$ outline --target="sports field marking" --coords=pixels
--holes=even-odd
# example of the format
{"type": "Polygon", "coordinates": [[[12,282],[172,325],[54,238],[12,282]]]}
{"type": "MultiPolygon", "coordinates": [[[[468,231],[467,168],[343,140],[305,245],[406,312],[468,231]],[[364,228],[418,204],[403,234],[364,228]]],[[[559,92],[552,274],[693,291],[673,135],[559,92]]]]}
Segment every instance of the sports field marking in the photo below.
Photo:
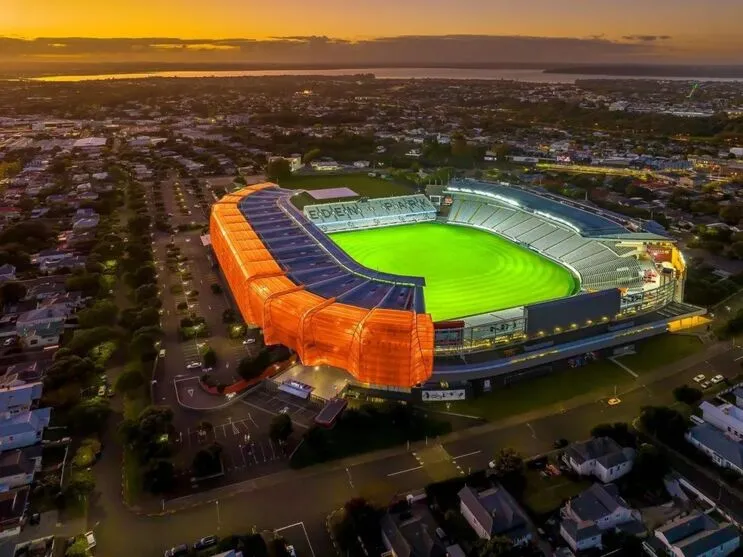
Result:
{"type": "Polygon", "coordinates": [[[371,269],[401,275],[424,277],[426,282],[424,289],[426,311],[431,314],[434,321],[458,318],[526,305],[572,295],[578,287],[577,281],[567,269],[531,251],[494,234],[477,229],[439,223],[418,223],[406,225],[338,233],[330,235],[331,239],[359,263],[371,269]]]}

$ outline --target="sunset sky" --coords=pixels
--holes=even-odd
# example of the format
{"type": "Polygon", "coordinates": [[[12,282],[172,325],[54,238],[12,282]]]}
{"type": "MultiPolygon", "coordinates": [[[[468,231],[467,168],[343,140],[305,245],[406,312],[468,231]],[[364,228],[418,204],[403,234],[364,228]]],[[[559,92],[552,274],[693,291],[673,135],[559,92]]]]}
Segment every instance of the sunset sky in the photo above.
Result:
{"type": "Polygon", "coordinates": [[[654,54],[671,59],[743,62],[743,34],[740,30],[743,19],[743,0],[324,0],[1,0],[0,36],[20,39],[74,37],[107,38],[163,37],[185,39],[271,39],[279,37],[325,36],[353,41],[412,35],[480,35],[575,38],[650,45],[654,54]]]}

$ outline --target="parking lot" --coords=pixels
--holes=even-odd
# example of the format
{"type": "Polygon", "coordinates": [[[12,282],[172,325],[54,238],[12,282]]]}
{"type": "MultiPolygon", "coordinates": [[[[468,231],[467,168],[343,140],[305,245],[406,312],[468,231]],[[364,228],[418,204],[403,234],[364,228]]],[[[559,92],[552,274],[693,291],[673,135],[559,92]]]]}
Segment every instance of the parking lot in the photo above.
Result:
{"type": "Polygon", "coordinates": [[[275,530],[275,533],[280,536],[290,545],[294,548],[297,557],[315,557],[315,553],[303,522],[299,522],[275,530]]]}
{"type": "Polygon", "coordinates": [[[241,404],[256,411],[256,412],[274,416],[280,413],[287,413],[291,418],[295,428],[306,429],[312,425],[312,420],[322,407],[319,404],[312,401],[305,401],[297,397],[278,391],[274,391],[270,389],[256,391],[240,401],[241,404]]]}
{"type": "MultiPolygon", "coordinates": [[[[201,421],[193,420],[179,432],[180,452],[185,463],[190,462],[198,450],[212,443],[217,443],[221,446],[225,475],[215,483],[233,483],[275,472],[287,467],[289,457],[300,441],[302,436],[319,410],[319,406],[313,402],[305,401],[284,393],[262,389],[248,394],[225,409],[200,415],[201,421]],[[273,417],[286,412],[292,419],[295,431],[283,447],[270,438],[270,425],[273,417]]],[[[194,394],[191,398],[187,392],[183,395],[190,402],[195,401],[201,394],[199,386],[191,385],[194,394]]],[[[184,384],[183,390],[188,391],[186,385],[189,379],[180,379],[178,386],[184,384]]]]}

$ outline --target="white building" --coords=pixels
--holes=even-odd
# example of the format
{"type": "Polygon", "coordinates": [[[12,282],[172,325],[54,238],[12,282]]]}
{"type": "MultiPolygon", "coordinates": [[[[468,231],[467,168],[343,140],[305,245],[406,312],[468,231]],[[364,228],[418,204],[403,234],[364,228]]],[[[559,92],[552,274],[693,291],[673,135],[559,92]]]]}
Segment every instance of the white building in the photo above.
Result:
{"type": "Polygon", "coordinates": [[[562,459],[578,474],[584,476],[592,475],[605,483],[611,482],[630,472],[634,461],[635,453],[633,449],[621,447],[616,441],[607,437],[598,437],[585,442],[575,443],[567,447],[562,459]]]}
{"type": "Polygon", "coordinates": [[[619,495],[618,490],[614,484],[602,484],[596,483],[566,504],[562,511],[563,518],[560,528],[560,534],[574,551],[578,551],[595,547],[601,547],[601,536],[603,531],[611,530],[620,525],[640,520],[639,512],[633,510],[619,495]]]}
{"type": "Polygon", "coordinates": [[[743,440],[743,410],[735,405],[729,404],[724,404],[716,406],[704,400],[699,407],[702,411],[702,416],[704,421],[714,426],[718,429],[724,432],[730,437],[737,440],[743,440]]]}
{"type": "Polygon", "coordinates": [[[655,530],[655,536],[662,544],[668,553],[675,557],[724,557],[736,551],[740,545],[740,534],[734,525],[727,523],[718,524],[708,515],[695,511],[685,517],[675,520],[655,530]]]}

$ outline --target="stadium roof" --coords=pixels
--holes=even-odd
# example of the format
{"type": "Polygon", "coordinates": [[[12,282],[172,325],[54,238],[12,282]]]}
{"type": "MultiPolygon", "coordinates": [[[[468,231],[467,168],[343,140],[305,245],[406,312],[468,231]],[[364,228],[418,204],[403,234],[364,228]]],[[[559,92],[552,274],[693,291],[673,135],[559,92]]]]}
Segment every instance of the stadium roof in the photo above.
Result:
{"type": "MultiPolygon", "coordinates": [[[[574,226],[583,236],[615,236],[627,234],[631,231],[628,226],[637,224],[629,218],[597,207],[593,207],[540,189],[532,188],[528,189],[515,185],[466,179],[454,182],[447,189],[454,192],[473,193],[492,197],[504,203],[520,207],[525,207],[557,222],[574,226]]],[[[663,232],[663,227],[654,221],[648,221],[641,226],[654,236],[663,232]]]]}
{"type": "Polygon", "coordinates": [[[424,279],[419,277],[403,277],[367,269],[352,259],[324,234],[288,201],[293,192],[274,188],[267,188],[244,197],[238,202],[238,207],[269,252],[291,281],[307,290],[324,298],[333,298],[342,303],[369,309],[376,308],[409,310],[415,309],[417,313],[425,313],[423,290],[424,279]]]}

